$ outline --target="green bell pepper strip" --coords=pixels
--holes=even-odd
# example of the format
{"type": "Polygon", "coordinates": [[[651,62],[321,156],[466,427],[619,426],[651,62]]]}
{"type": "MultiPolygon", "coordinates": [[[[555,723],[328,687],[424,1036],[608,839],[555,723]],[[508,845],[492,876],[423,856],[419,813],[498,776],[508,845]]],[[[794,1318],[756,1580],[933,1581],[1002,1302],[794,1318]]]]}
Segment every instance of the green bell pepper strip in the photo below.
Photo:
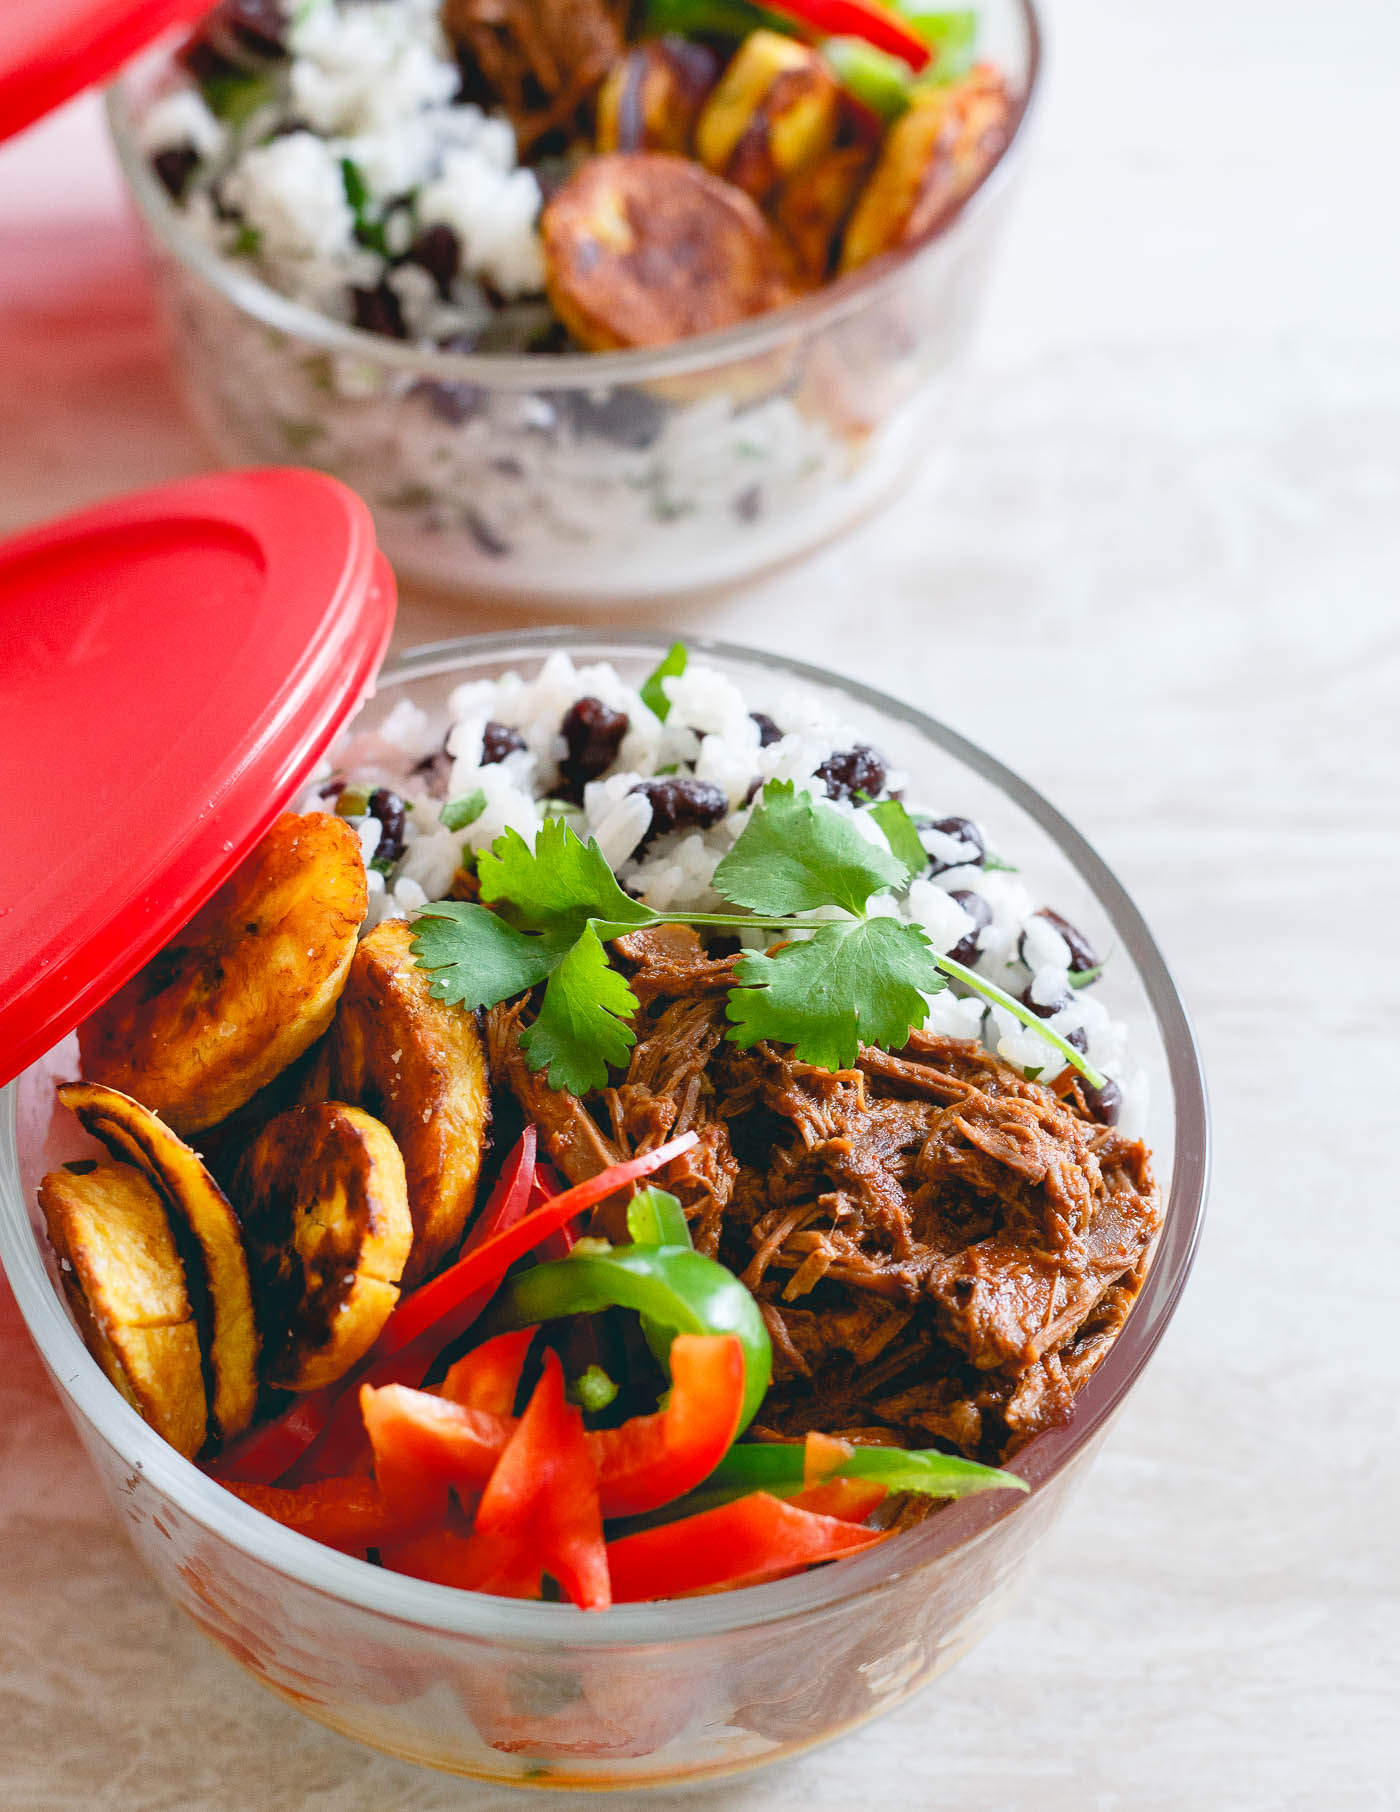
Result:
{"type": "MultiPolygon", "coordinates": [[[[889,1492],[913,1492],[932,1497],[951,1499],[995,1489],[1029,1490],[1028,1482],[1014,1474],[934,1450],[910,1450],[873,1446],[855,1446],[833,1476],[873,1480],[884,1485],[889,1492]]],[[[759,1442],[733,1446],[701,1489],[707,1495],[719,1489],[741,1494],[760,1489],[778,1497],[803,1490],[805,1445],[759,1442]]]]}
{"type": "Polygon", "coordinates": [[[693,1246],[684,1211],[678,1199],[671,1193],[657,1187],[648,1187],[639,1191],[627,1205],[627,1228],[632,1244],[642,1246],[693,1246]]]}
{"type": "Polygon", "coordinates": [[[493,1322],[510,1328],[618,1307],[634,1309],[649,1323],[672,1334],[736,1334],[744,1351],[745,1385],[739,1433],[751,1422],[765,1396],[771,1376],[771,1341],[755,1300],[746,1287],[724,1267],[685,1245],[616,1247],[606,1254],[590,1252],[523,1270],[506,1280],[493,1307],[493,1322]]]}

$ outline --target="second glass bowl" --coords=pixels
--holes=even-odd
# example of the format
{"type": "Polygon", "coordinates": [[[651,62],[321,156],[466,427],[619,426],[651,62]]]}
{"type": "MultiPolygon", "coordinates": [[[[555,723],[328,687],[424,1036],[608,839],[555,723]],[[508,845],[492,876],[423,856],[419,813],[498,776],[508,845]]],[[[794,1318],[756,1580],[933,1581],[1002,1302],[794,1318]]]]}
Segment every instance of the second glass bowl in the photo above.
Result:
{"type": "Polygon", "coordinates": [[[190,405],[220,458],[231,465],[308,464],[337,475],[374,508],[380,543],[401,577],[443,589],[598,601],[666,594],[736,580],[815,546],[880,501],[915,463],[937,461],[949,447],[949,390],[963,368],[1040,64],[1038,27],[1031,0],[982,0],[983,41],[1018,99],[1009,143],[970,197],[930,240],[740,327],[649,353],[494,356],[425,351],[348,327],[291,302],[208,248],[189,230],[141,153],[138,124],[151,88],[169,64],[163,53],[145,60],[110,93],[109,114],[118,155],[152,249],[159,289],[190,405]]]}

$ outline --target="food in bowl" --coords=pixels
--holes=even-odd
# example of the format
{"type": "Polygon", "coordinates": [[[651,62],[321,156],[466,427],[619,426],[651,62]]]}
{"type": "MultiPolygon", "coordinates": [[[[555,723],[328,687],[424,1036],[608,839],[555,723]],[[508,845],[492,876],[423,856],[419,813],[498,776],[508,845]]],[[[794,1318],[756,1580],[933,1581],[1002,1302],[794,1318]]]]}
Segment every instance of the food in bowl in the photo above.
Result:
{"type": "Polygon", "coordinates": [[[892,9],[864,0],[837,7],[791,0],[774,9],[708,0],[658,0],[639,10],[605,0],[391,0],[225,0],[183,48],[169,85],[147,112],[141,133],[153,170],[194,231],[287,297],[372,333],[460,351],[596,351],[656,346],[735,325],[933,231],[976,185],[1009,136],[1012,102],[1000,71],[973,61],[976,13],[892,9]]]}
{"type": "MultiPolygon", "coordinates": [[[[140,1101],[140,1061],[102,1073],[140,1002],[206,997],[189,932],[87,1025],[84,1077],[64,1097],[136,1180],[169,1326],[187,1330],[162,1429],[254,1506],[324,1540],[420,1577],[508,1596],[558,1589],[584,1606],[721,1589],[775,1577],[888,1538],[939,1499],[1018,1482],[996,1465],[1057,1422],[1118,1335],[1144,1274],[1161,1215],[1139,1131],[1145,1105],[1124,1035],[1092,993],[1103,966],[1081,931],[1041,906],[978,824],[906,801],[906,777],[799,693],[755,701],[677,645],[640,689],[566,658],[457,689],[445,725],[404,703],[371,735],[352,737],[273,836],[342,859],[352,836],[365,877],[365,921],[327,1031],[272,1077],[249,1055],[239,1104],[200,1133],[204,1163],[140,1101]],[[246,1434],[248,1340],[220,1365],[205,1326],[246,1329],[250,1294],[260,1415],[246,1434]],[[173,1413],[193,1392],[188,1328],[197,1329],[207,1416],[173,1413]],[[479,1169],[491,1192],[475,1214],[453,1181],[479,1169]],[[222,1375],[243,1381],[233,1412],[219,1409],[222,1375]],[[173,1288],[172,1248],[184,1268],[189,1307],[173,1288]],[[228,1248],[232,1203],[245,1272],[228,1248]]],[[[103,1219],[112,1167],[82,1161],[46,1178],[42,1200],[97,1357],[154,1423],[108,1323],[125,1278],[120,1248],[83,1269],[68,1224],[103,1219]]],[[[148,1052],[174,1119],[207,1095],[198,1061],[175,1065],[163,1045],[148,1052]]],[[[238,876],[226,888],[261,925],[238,876]]]]}
{"type": "Polygon", "coordinates": [[[326,0],[294,14],[249,0],[220,12],[180,57],[159,57],[133,74],[112,101],[118,148],[154,241],[169,316],[199,418],[230,463],[309,463],[343,478],[375,507],[380,542],[400,573],[441,584],[600,597],[673,591],[739,576],[812,545],[879,500],[915,461],[927,467],[947,417],[948,387],[973,324],[997,212],[985,181],[1019,124],[1035,74],[1035,35],[1026,0],[987,0],[979,13],[920,14],[920,29],[945,31],[930,70],[885,83],[879,113],[849,104],[849,84],[886,52],[812,43],[745,7],[651,14],[660,34],[627,41],[604,81],[598,61],[559,123],[535,132],[545,90],[515,54],[536,25],[564,30],[574,8],[510,6],[498,26],[471,24],[429,0],[326,0]],[[841,127],[830,149],[758,200],[729,166],[779,123],[717,134],[706,165],[679,95],[697,68],[743,70],[744,45],[755,36],[819,71],[841,127]],[[855,179],[870,180],[878,141],[892,164],[882,206],[855,207],[855,179]],[[971,25],[985,29],[989,55],[969,68],[971,25]],[[459,62],[445,18],[470,48],[459,62]],[[905,247],[889,259],[872,255],[887,240],[905,247]]]}

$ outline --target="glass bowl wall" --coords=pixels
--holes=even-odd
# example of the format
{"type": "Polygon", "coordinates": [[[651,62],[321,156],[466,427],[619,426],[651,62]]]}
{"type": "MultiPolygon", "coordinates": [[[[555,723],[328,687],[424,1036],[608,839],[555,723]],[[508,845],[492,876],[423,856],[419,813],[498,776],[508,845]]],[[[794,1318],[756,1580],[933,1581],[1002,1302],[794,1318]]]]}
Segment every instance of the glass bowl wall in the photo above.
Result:
{"type": "MultiPolygon", "coordinates": [[[[42,1171],[90,1149],[53,1110],[51,1077],[75,1071],[73,1039],[9,1087],[0,1101],[0,1255],[45,1364],[140,1555],[167,1594],[252,1674],[323,1723],[397,1756],[484,1780],[551,1786],[633,1786],[700,1779],[788,1757],[886,1711],[950,1666],[999,1615],[1161,1337],[1185,1283],[1204,1209],[1208,1139],[1203,1083],[1188,1020],[1159,951],[1124,891],[1075,831],[1026,784],[973,746],[912,708],[793,661],[696,641],[691,647],[740,682],[758,709],[777,704],[786,687],[814,691],[911,775],[911,798],[984,821],[1044,896],[1115,953],[1104,987],[1115,1015],[1126,1018],[1152,1090],[1149,1136],[1168,1208],[1155,1262],[1122,1336],[1079,1397],[1071,1425],[1036,1438],[1012,1463],[1034,1488],[1024,1500],[997,1494],[952,1505],[878,1549],[801,1577],[729,1594],[597,1614],[446,1591],[331,1552],[252,1512],[164,1445],[110,1386],[84,1348],[61,1299],[34,1199],[42,1171]]],[[[588,637],[554,630],[441,644],[411,652],[388,668],[360,723],[370,728],[403,696],[440,711],[453,685],[537,662],[562,643],[578,661],[607,659],[638,680],[665,650],[668,637],[588,637]]]]}
{"type": "Polygon", "coordinates": [[[879,262],[774,315],[659,351],[597,355],[471,356],[423,351],[339,324],[288,301],[193,236],[140,153],[137,121],[165,56],[148,57],[110,94],[109,113],[117,150],[149,242],[177,360],[192,411],[226,464],[311,464],[343,478],[373,506],[381,544],[401,576],[445,589],[590,601],[664,594],[734,580],[813,547],[881,500],[911,467],[938,461],[948,449],[949,399],[975,322],[1039,70],[1039,32],[1030,0],[984,0],[984,48],[1004,69],[1018,97],[1010,144],[963,207],[916,251],[879,262]]]}

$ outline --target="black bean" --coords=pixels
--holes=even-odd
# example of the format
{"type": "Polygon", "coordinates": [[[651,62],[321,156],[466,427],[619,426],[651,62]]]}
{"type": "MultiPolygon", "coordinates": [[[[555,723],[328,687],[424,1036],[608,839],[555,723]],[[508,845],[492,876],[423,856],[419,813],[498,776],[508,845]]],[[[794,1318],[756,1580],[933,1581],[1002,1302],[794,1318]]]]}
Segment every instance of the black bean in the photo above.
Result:
{"type": "Polygon", "coordinates": [[[1042,1004],[1033,999],[1030,986],[1026,987],[1017,998],[1039,1018],[1048,1019],[1056,1013],[1073,1004],[1073,994],[1067,990],[1063,992],[1050,1004],[1042,1004]]]}
{"type": "Polygon", "coordinates": [[[784,733],[769,715],[761,712],[753,712],[749,714],[759,731],[760,746],[766,748],[782,739],[784,733]]]}
{"type": "Polygon", "coordinates": [[[375,851],[375,861],[393,863],[404,853],[406,834],[406,805],[398,794],[387,788],[378,788],[369,796],[368,813],[381,824],[381,835],[375,851]]]}
{"type": "Polygon", "coordinates": [[[200,162],[199,156],[192,146],[185,145],[166,149],[155,154],[151,161],[154,172],[172,199],[178,201],[182,199],[190,179],[200,162]]]}
{"type": "Polygon", "coordinates": [[[920,824],[920,828],[932,829],[972,847],[974,852],[959,858],[956,862],[943,860],[935,856],[929,856],[929,873],[935,875],[956,867],[969,866],[983,866],[985,859],[985,840],[979,825],[963,817],[953,816],[920,824]]]}
{"type": "Polygon", "coordinates": [[[387,282],[381,282],[372,289],[352,287],[351,292],[354,325],[361,330],[391,338],[402,339],[408,337],[399,299],[387,282]]]}
{"type": "Polygon", "coordinates": [[[953,960],[965,966],[975,963],[978,952],[980,930],[991,924],[994,916],[991,908],[981,895],[967,890],[952,891],[949,895],[974,922],[976,929],[965,936],[947,954],[953,960]]]}
{"type": "Polygon", "coordinates": [[[636,388],[618,387],[600,395],[583,390],[561,392],[553,399],[559,412],[569,420],[578,435],[592,437],[632,450],[645,450],[657,440],[665,423],[666,405],[647,391],[636,388]]]}
{"type": "Polygon", "coordinates": [[[1106,1078],[1103,1089],[1095,1089],[1080,1077],[1078,1087],[1090,1116],[1103,1125],[1117,1125],[1122,1109],[1122,1093],[1118,1084],[1111,1078],[1106,1078]]]}
{"type": "Polygon", "coordinates": [[[847,750],[834,752],[816,771],[817,777],[825,782],[827,797],[835,799],[853,799],[858,793],[872,799],[885,787],[886,765],[882,756],[868,745],[858,744],[847,750]]]}
{"type": "Polygon", "coordinates": [[[492,720],[485,725],[482,742],[482,765],[493,765],[501,762],[510,754],[526,748],[526,740],[515,727],[492,720]]]}
{"type": "Polygon", "coordinates": [[[275,59],[286,55],[286,35],[289,22],[286,9],[280,0],[225,0],[214,22],[225,25],[239,43],[259,56],[275,59]]]}
{"type": "Polygon", "coordinates": [[[432,277],[443,301],[450,299],[452,285],[460,267],[461,245],[459,237],[449,225],[439,223],[422,230],[413,241],[406,255],[407,261],[421,267],[432,277]]]}
{"type": "Polygon", "coordinates": [[[1069,948],[1070,954],[1070,973],[1075,975],[1087,973],[1099,967],[1100,959],[1093,947],[1083,935],[1059,914],[1051,909],[1043,908],[1034,915],[1045,920],[1058,932],[1069,948]]]}
{"type": "Polygon", "coordinates": [[[1081,1026],[1065,1034],[1066,1042],[1072,1046],[1082,1054],[1087,1054],[1088,1046],[1088,1039],[1087,1034],[1081,1026]]]}
{"type": "Polygon", "coordinates": [[[652,807],[652,820],[643,842],[680,829],[707,828],[721,820],[729,810],[727,796],[714,784],[692,778],[663,777],[640,783],[630,790],[648,798],[652,807]]]}
{"type": "Polygon", "coordinates": [[[426,791],[434,798],[446,799],[453,760],[445,745],[417,763],[412,771],[414,777],[421,780],[426,791]]]}
{"type": "Polygon", "coordinates": [[[600,775],[614,762],[629,725],[627,714],[614,711],[595,697],[585,697],[574,704],[565,715],[561,727],[567,750],[566,759],[561,764],[561,797],[581,803],[585,784],[600,775]]]}
{"type": "Polygon", "coordinates": [[[741,522],[750,523],[758,521],[763,513],[763,495],[761,487],[757,484],[751,484],[735,497],[733,506],[735,514],[741,522]]]}

